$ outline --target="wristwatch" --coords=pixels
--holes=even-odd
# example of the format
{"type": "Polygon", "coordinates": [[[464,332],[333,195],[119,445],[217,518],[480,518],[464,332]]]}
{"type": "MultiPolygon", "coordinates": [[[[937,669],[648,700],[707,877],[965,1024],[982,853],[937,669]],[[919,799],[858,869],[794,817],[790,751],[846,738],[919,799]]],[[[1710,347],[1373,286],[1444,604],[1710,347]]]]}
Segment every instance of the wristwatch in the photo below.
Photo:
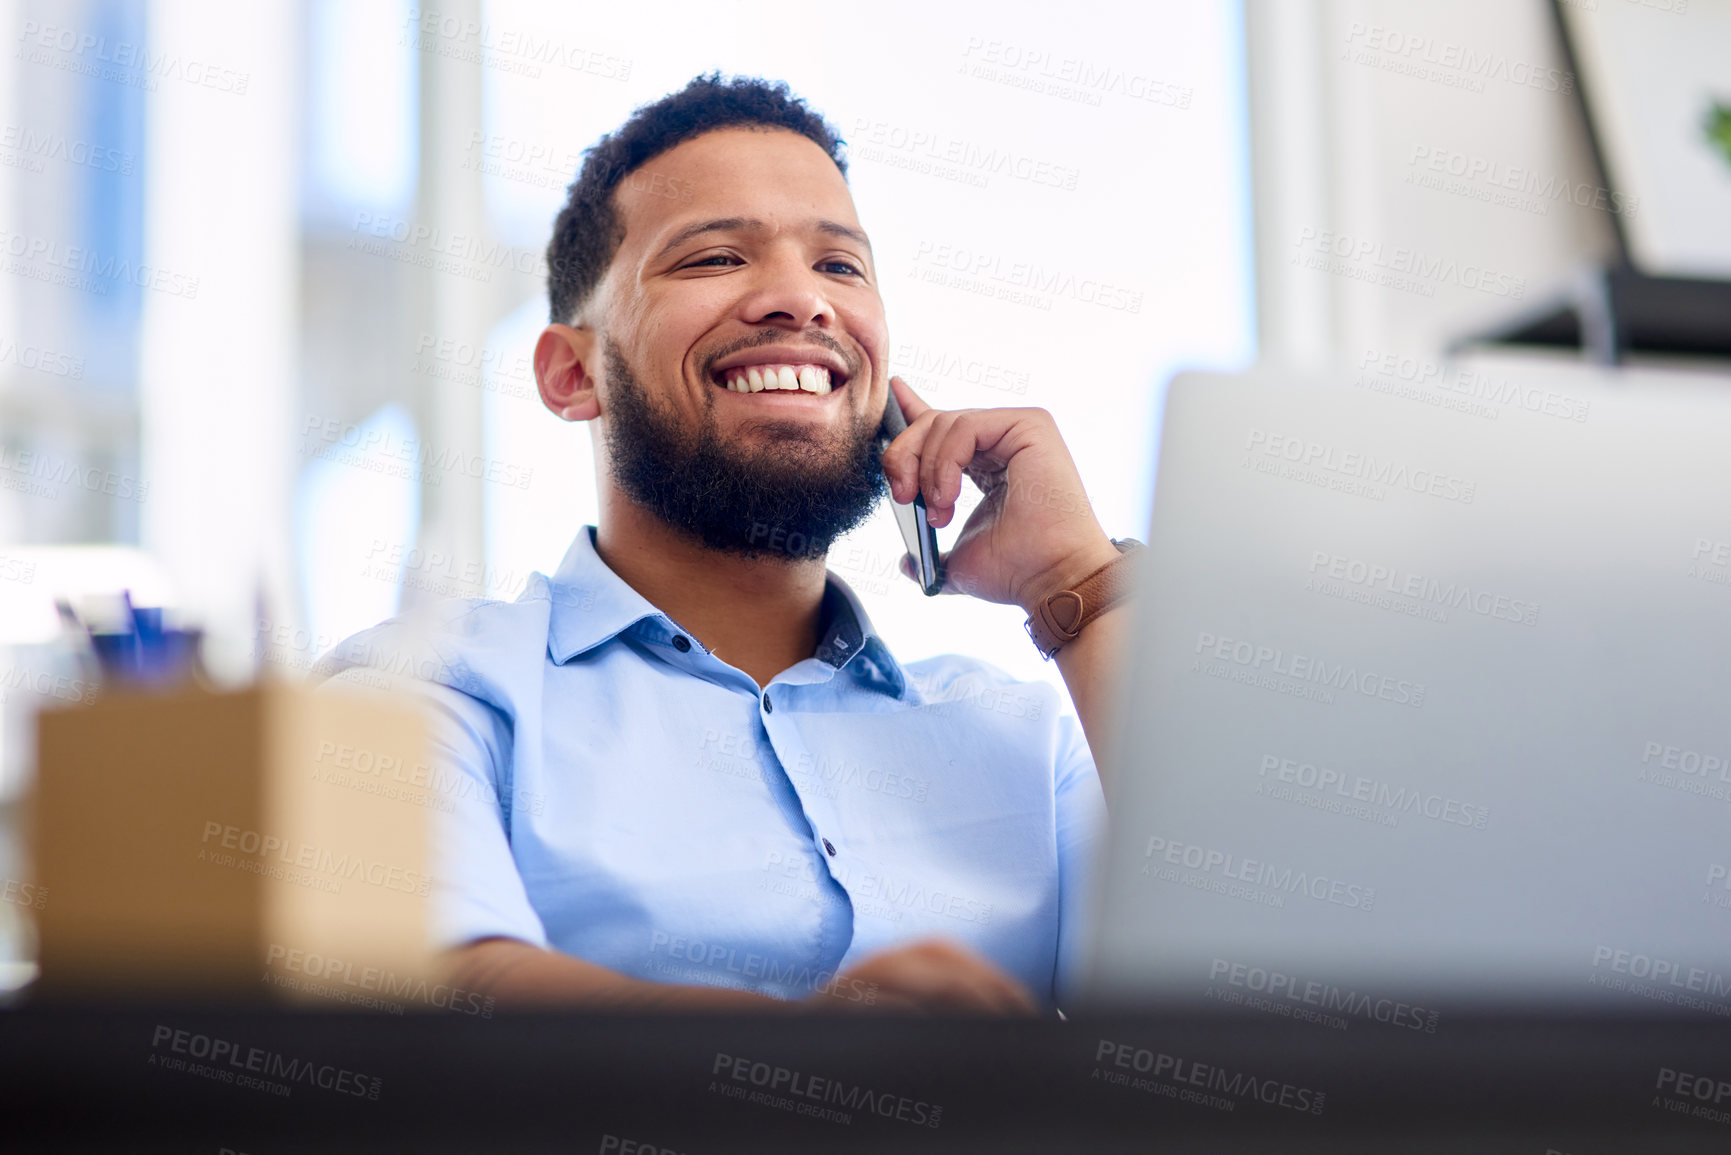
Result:
{"type": "Polygon", "coordinates": [[[1131,538],[1111,540],[1122,556],[1091,573],[1072,588],[1053,593],[1037,604],[1025,627],[1041,656],[1048,661],[1067,643],[1074,640],[1088,623],[1129,596],[1133,589],[1134,553],[1146,548],[1143,542],[1131,538]]]}

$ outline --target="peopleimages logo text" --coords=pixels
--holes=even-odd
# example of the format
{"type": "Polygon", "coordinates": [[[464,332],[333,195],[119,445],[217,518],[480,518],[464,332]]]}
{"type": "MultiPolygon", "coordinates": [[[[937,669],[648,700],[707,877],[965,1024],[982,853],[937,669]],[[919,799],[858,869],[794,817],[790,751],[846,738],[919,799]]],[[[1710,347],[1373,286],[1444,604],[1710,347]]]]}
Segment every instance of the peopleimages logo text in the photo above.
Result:
{"type": "Polygon", "coordinates": [[[710,1072],[717,1080],[729,1080],[762,1088],[769,1093],[806,1101],[803,1105],[823,1104],[935,1129],[941,1125],[943,1107],[930,1102],[811,1074],[748,1058],[717,1052],[710,1072]]]}
{"type": "Polygon", "coordinates": [[[1591,965],[1596,970],[1602,969],[1650,982],[1656,986],[1662,985],[1714,998],[1731,997],[1731,974],[1688,965],[1677,960],[1617,948],[1607,945],[1599,945],[1594,948],[1591,965]]]}
{"type": "Polygon", "coordinates": [[[1289,894],[1301,894],[1316,900],[1355,909],[1370,910],[1374,903],[1375,889],[1336,879],[1237,855],[1216,849],[1150,835],[1145,849],[1144,858],[1229,880],[1272,889],[1289,894]]]}
{"type": "Polygon", "coordinates": [[[1476,497],[1476,483],[1432,469],[1414,468],[1404,463],[1311,440],[1252,427],[1248,433],[1245,449],[1248,453],[1279,459],[1297,466],[1336,474],[1364,482],[1470,504],[1476,497]]]}
{"type": "MultiPolygon", "coordinates": [[[[1397,287],[1426,286],[1448,283],[1464,289],[1517,300],[1525,297],[1526,279],[1476,263],[1463,263],[1451,257],[1436,256],[1403,246],[1386,247],[1381,240],[1306,226],[1301,229],[1296,248],[1326,261],[1347,262],[1344,266],[1315,265],[1325,271],[1348,272],[1354,266],[1377,270],[1395,279],[1387,282],[1397,287]]],[[[1425,295],[1430,295],[1435,289],[1426,289],[1425,295]]]]}
{"type": "Polygon", "coordinates": [[[1459,366],[1448,366],[1435,361],[1367,348],[1361,356],[1358,368],[1404,383],[1459,395],[1463,399],[1488,402],[1498,407],[1517,407],[1532,413],[1580,422],[1587,420],[1590,409],[1589,401],[1506,378],[1494,378],[1485,370],[1459,366]]]}
{"type": "Polygon", "coordinates": [[[1257,776],[1324,795],[1331,794],[1342,800],[1368,803],[1396,814],[1417,813],[1429,819],[1483,830],[1488,820],[1489,808],[1466,803],[1450,796],[1427,793],[1415,787],[1400,786],[1306,761],[1300,761],[1271,754],[1263,754],[1257,776]]]}
{"type": "Polygon", "coordinates": [[[1357,48],[1385,56],[1389,61],[1407,64],[1422,78],[1432,78],[1422,70],[1428,66],[1473,82],[1480,92],[1485,80],[1503,81],[1516,86],[1569,95],[1575,90],[1574,73],[1538,62],[1514,60],[1498,52],[1486,51],[1463,44],[1354,20],[1349,24],[1347,39],[1349,50],[1357,48]]]}
{"type": "Polygon", "coordinates": [[[330,1064],[295,1058],[273,1051],[187,1030],[159,1024],[153,1028],[151,1065],[159,1065],[155,1052],[165,1050],[174,1055],[187,1055],[194,1059],[205,1060],[224,1077],[218,1081],[235,1082],[237,1072],[248,1072],[287,1084],[300,1083],[336,1093],[372,1100],[380,1098],[382,1079],[330,1064]]]}
{"type": "Polygon", "coordinates": [[[1396,566],[1318,551],[1313,551],[1309,571],[1312,575],[1451,609],[1465,609],[1480,616],[1531,626],[1537,625],[1540,607],[1537,603],[1508,596],[1484,589],[1475,589],[1463,582],[1445,581],[1403,570],[1396,566]]]}
{"type": "Polygon", "coordinates": [[[947,270],[1014,288],[1057,297],[1067,297],[1079,302],[1134,314],[1139,313],[1143,302],[1143,292],[1125,289],[1097,279],[1076,276],[1069,271],[1050,268],[1030,261],[1008,261],[996,254],[929,240],[919,240],[913,259],[915,264],[947,270]]]}
{"type": "Polygon", "coordinates": [[[1194,652],[1253,670],[1357,693],[1402,705],[1422,707],[1426,692],[1425,684],[1396,678],[1342,663],[1329,664],[1325,659],[1200,631],[1194,652]]]}
{"type": "MultiPolygon", "coordinates": [[[[1248,1099],[1298,1112],[1321,1115],[1327,1098],[1323,1092],[1273,1079],[1257,1077],[1241,1071],[1235,1072],[1216,1065],[1101,1038],[1097,1044],[1095,1061],[1138,1072],[1175,1084],[1218,1092],[1227,1097],[1226,1104],[1248,1099]]],[[[1219,1107],[1218,1101],[1204,1104],[1219,1107]]]]}
{"type": "Polygon", "coordinates": [[[1438,1012],[1398,1000],[1374,995],[1277,970],[1215,957],[1210,964],[1208,981],[1240,988],[1273,999],[1282,999],[1380,1023],[1429,1034],[1437,1033],[1438,1012]]]}
{"type": "Polygon", "coordinates": [[[208,844],[215,838],[218,847],[252,858],[267,860],[274,857],[282,863],[319,872],[335,879],[358,879],[372,885],[425,897],[430,893],[431,874],[406,869],[355,853],[336,854],[328,848],[304,842],[291,843],[283,838],[209,819],[204,825],[201,843],[208,844]]]}

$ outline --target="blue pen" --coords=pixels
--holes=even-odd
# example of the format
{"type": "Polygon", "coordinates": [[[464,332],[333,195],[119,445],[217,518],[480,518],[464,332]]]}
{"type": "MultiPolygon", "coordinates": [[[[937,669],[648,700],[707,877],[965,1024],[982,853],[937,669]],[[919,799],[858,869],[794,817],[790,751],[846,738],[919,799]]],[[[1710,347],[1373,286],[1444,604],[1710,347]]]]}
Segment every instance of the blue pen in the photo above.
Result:
{"type": "Polygon", "coordinates": [[[129,672],[137,673],[143,665],[143,640],[140,618],[131,598],[129,589],[123,589],[121,595],[127,614],[127,634],[132,640],[129,672]]]}

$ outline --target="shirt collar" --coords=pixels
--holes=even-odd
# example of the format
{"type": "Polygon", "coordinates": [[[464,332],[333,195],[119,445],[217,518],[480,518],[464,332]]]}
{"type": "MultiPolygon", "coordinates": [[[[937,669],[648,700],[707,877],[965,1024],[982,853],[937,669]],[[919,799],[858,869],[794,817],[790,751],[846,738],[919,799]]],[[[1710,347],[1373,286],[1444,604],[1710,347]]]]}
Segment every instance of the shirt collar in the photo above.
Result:
{"type": "Polygon", "coordinates": [[[854,591],[840,577],[828,572],[821,620],[825,622],[823,638],[813,656],[840,671],[852,664],[857,676],[896,698],[906,699],[910,696],[911,684],[900,664],[874,629],[869,617],[854,591]]]}
{"type": "MultiPolygon", "coordinates": [[[[558,665],[609,641],[640,622],[654,620],[664,624],[669,635],[679,632],[677,624],[614,573],[595,552],[595,526],[585,526],[577,535],[548,584],[550,602],[549,655],[558,665]]],[[[839,671],[851,667],[856,677],[897,698],[906,698],[912,687],[903,669],[873,627],[856,594],[835,573],[828,573],[822,608],[823,635],[813,657],[839,671]]]]}

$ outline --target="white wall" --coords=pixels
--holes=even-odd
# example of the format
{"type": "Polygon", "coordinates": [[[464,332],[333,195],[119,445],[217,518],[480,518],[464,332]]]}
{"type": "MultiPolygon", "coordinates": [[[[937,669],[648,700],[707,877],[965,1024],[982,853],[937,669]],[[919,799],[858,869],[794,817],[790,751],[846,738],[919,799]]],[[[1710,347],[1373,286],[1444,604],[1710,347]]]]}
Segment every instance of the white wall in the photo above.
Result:
{"type": "Polygon", "coordinates": [[[1247,0],[1262,354],[1271,360],[1345,358],[1356,364],[1369,350],[1434,357],[1448,342],[1555,290],[1581,263],[1610,253],[1612,227],[1605,211],[1518,190],[1598,187],[1583,126],[1547,0],[1247,0]],[[1392,273],[1404,255],[1418,275],[1406,274],[1392,286],[1360,278],[1392,273]],[[1414,182],[1425,177],[1453,183],[1440,190],[1414,182]],[[1495,293],[1469,287],[1487,273],[1495,293]],[[1450,176],[1450,168],[1479,173],[1470,179],[1450,176]]]}

